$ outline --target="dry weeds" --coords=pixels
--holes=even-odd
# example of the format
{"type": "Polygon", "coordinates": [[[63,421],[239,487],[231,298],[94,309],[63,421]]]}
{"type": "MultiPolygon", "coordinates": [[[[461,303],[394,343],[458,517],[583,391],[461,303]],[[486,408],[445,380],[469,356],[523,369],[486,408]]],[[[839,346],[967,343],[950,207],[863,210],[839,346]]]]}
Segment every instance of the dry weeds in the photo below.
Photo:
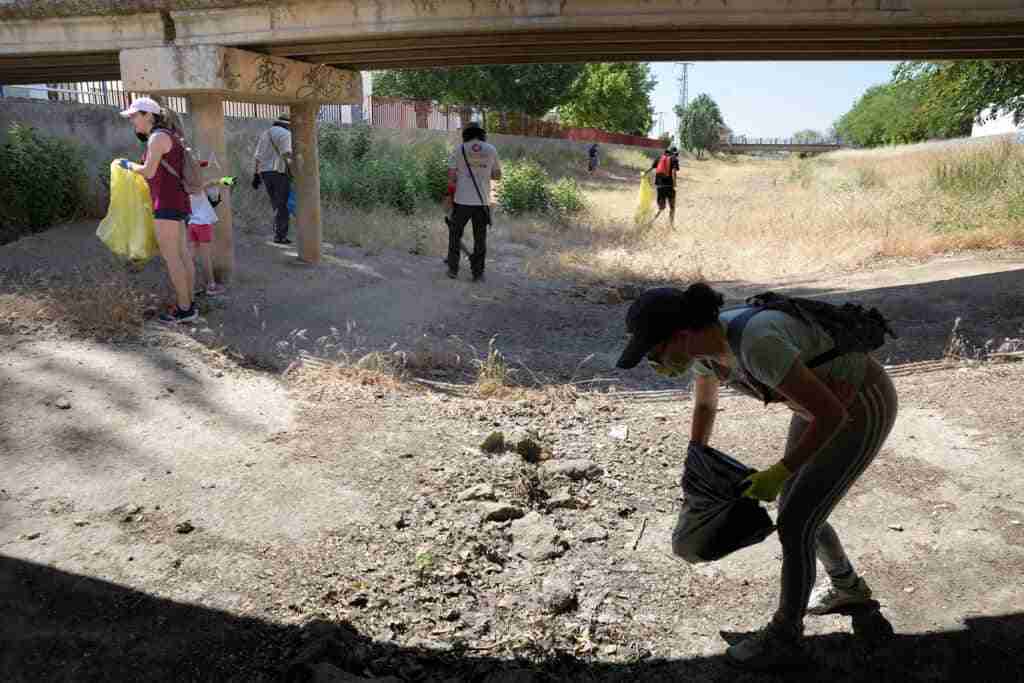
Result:
{"type": "Polygon", "coordinates": [[[146,296],[130,279],[125,271],[104,268],[77,272],[61,281],[44,277],[38,279],[7,284],[5,293],[0,293],[0,321],[13,326],[19,324],[51,325],[77,336],[105,339],[129,338],[137,336],[142,330],[146,296]]]}
{"type": "Polygon", "coordinates": [[[766,280],[783,276],[862,267],[883,257],[925,257],[957,251],[1024,246],[1024,195],[1015,182],[993,183],[991,191],[961,192],[939,187],[934,177],[940,165],[1006,168],[1004,163],[1024,164],[1024,149],[1004,142],[924,145],[874,151],[843,152],[814,159],[771,160],[754,158],[684,163],[679,181],[675,228],[669,226],[667,212],[653,225],[633,225],[637,186],[608,183],[589,192],[590,215],[569,228],[529,224],[512,227],[512,238],[545,246],[529,259],[529,271],[537,275],[593,281],[692,281],[700,278],[766,280]]]}

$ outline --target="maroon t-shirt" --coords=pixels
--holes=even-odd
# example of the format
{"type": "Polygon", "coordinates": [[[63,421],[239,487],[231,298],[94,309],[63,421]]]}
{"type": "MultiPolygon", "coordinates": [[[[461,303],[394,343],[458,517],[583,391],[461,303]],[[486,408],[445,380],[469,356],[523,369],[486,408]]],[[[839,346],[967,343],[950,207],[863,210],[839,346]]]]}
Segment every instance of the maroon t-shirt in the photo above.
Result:
{"type": "MultiPolygon", "coordinates": [[[[161,210],[178,210],[187,215],[191,210],[189,197],[184,188],[181,178],[184,173],[184,151],[178,137],[162,129],[158,130],[170,135],[172,146],[169,152],[163,155],[162,160],[172,167],[179,177],[176,177],[165,168],[162,163],[157,166],[156,174],[151,178],[147,180],[152,198],[154,211],[161,210]]],[[[144,165],[148,154],[148,145],[142,162],[144,165]]]]}

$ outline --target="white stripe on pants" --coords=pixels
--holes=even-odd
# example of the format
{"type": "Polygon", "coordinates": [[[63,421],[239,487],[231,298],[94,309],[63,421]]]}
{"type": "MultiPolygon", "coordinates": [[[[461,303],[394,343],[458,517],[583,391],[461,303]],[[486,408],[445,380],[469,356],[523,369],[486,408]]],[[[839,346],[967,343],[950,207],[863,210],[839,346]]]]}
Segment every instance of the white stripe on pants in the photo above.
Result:
{"type": "MultiPolygon", "coordinates": [[[[777,624],[800,630],[816,574],[815,556],[820,559],[831,578],[848,574],[852,566],[833,528],[825,521],[833,509],[876,456],[894,424],[897,412],[897,397],[890,378],[878,364],[869,359],[868,374],[860,391],[851,405],[849,421],[785,486],[780,497],[778,531],[783,548],[783,558],[780,601],[774,620],[777,624]]],[[[799,440],[809,422],[795,415],[791,422],[786,448],[787,453],[799,440]]]]}

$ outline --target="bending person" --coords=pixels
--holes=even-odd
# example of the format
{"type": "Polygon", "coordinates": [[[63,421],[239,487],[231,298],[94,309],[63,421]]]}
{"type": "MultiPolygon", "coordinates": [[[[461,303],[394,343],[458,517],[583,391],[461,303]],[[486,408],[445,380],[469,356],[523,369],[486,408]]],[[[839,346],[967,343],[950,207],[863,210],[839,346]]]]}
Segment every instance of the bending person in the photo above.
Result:
{"type": "Polygon", "coordinates": [[[648,290],[630,307],[626,325],[632,337],[617,366],[630,369],[646,358],[661,375],[681,376],[692,367],[696,377],[691,440],[707,446],[714,426],[720,384],[725,384],[746,395],[784,402],[794,411],[780,461],[750,476],[745,495],[767,502],[780,496],[777,525],[783,551],[780,597],[777,610],[768,625],[751,638],[728,647],[727,656],[735,665],[756,670],[786,668],[799,658],[805,613],[826,614],[841,606],[870,601],[871,592],[866,582],[858,576],[834,529],[826,521],[832,510],[875,458],[892,427],[897,413],[897,396],[887,372],[867,353],[850,352],[810,369],[803,363],[833,349],[832,340],[820,326],[776,310],[760,310],[748,318],[732,348],[727,331],[730,322],[749,311],[750,306],[721,311],[723,296],[704,284],[695,284],[684,291],[671,288],[648,290]],[[815,556],[824,566],[830,582],[812,594],[816,572],[815,556]]]}

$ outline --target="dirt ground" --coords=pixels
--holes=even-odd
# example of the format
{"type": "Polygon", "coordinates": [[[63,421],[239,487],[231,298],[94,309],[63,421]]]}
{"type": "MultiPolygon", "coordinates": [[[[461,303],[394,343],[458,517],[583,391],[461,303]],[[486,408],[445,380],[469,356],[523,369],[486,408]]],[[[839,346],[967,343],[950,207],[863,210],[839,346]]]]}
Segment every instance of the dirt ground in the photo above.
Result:
{"type": "MultiPolygon", "coordinates": [[[[526,278],[521,265],[528,245],[507,242],[497,229],[486,283],[449,282],[437,258],[327,245],[323,265],[310,269],[254,232],[238,235],[239,271],[229,297],[210,305],[199,325],[172,331],[148,323],[139,338],[110,342],[0,312],[0,681],[512,681],[1024,680],[1024,556],[1023,365],[1012,362],[919,363],[943,357],[956,318],[961,350],[969,355],[1024,335],[1023,258],[1012,254],[974,255],[770,283],[718,282],[735,298],[767,287],[876,304],[894,319],[901,336],[879,354],[894,370],[902,411],[884,451],[831,517],[856,565],[875,590],[879,609],[807,619],[808,659],[801,670],[778,676],[739,674],[724,661],[725,640],[764,624],[777,598],[780,549],[775,537],[716,563],[691,566],[671,556],[669,539],[680,496],[678,483],[689,420],[689,398],[645,370],[624,374],[611,370],[623,338],[622,314],[640,282],[587,287],[526,278]],[[352,358],[390,349],[407,351],[414,375],[434,385],[346,379],[311,363],[282,375],[301,351],[352,358]],[[457,386],[469,382],[492,337],[522,381],[550,386],[509,399],[482,399],[457,386]],[[540,444],[542,463],[530,463],[519,453],[485,454],[479,444],[493,431],[540,444]]],[[[106,258],[89,225],[64,226],[0,248],[0,268],[8,280],[62,280],[106,258]]],[[[712,444],[755,467],[777,459],[789,416],[737,396],[725,396],[712,444]]],[[[140,287],[156,287],[162,277],[155,262],[135,278],[140,287]]]]}

